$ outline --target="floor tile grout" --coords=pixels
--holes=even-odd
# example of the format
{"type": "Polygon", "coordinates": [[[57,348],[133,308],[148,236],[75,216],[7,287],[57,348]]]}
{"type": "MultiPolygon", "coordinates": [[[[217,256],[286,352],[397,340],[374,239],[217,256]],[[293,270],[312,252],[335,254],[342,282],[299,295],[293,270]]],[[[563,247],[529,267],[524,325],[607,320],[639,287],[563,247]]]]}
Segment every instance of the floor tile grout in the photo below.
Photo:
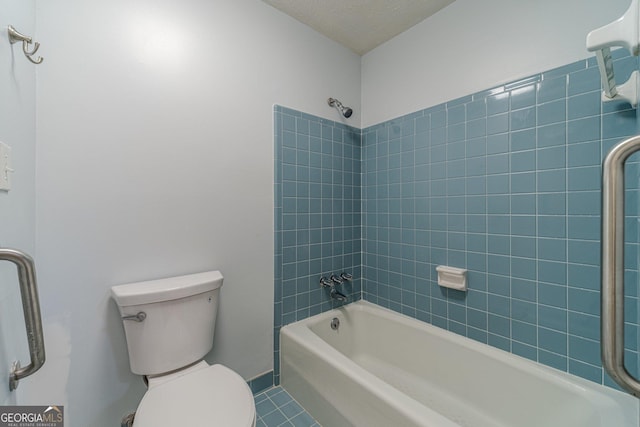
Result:
{"type": "Polygon", "coordinates": [[[260,392],[254,395],[256,404],[257,418],[257,427],[321,427],[319,423],[291,396],[281,386],[276,386],[260,392]],[[270,403],[265,404],[266,400],[270,403]]]}

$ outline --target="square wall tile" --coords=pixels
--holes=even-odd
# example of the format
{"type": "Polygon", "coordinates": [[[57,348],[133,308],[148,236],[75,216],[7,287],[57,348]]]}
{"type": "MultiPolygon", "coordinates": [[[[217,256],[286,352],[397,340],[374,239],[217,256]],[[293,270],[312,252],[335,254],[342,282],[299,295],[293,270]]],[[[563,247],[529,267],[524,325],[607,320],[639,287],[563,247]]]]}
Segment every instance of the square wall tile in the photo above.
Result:
{"type": "MultiPolygon", "coordinates": [[[[282,107],[275,108],[275,293],[275,329],[287,323],[338,306],[317,284],[320,276],[353,271],[360,273],[349,289],[350,301],[364,298],[382,306],[544,364],[608,385],[599,362],[599,289],[601,161],[612,146],[638,131],[637,111],[622,103],[603,104],[600,100],[600,75],[592,59],[570,64],[360,130],[282,107]],[[469,269],[469,291],[465,293],[442,290],[436,283],[435,267],[442,264],[469,269]]],[[[638,255],[640,248],[637,222],[640,182],[638,159],[627,161],[626,279],[629,283],[625,302],[628,350],[634,370],[638,368],[638,255]]],[[[616,65],[625,73],[637,68],[637,59],[616,50],[616,65]]],[[[278,370],[274,368],[274,381],[278,382],[278,370]]]]}

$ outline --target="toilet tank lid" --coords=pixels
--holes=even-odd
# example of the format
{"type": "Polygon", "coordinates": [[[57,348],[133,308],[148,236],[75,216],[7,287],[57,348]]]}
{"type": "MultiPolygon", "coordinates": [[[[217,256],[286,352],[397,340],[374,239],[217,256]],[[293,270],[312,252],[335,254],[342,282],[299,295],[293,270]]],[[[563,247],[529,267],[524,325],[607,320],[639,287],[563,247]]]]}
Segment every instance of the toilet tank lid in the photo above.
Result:
{"type": "Polygon", "coordinates": [[[199,273],[141,282],[131,283],[113,286],[111,290],[112,297],[120,307],[153,303],[173,300],[187,297],[217,289],[222,286],[223,278],[221,272],[216,270],[199,273]]]}

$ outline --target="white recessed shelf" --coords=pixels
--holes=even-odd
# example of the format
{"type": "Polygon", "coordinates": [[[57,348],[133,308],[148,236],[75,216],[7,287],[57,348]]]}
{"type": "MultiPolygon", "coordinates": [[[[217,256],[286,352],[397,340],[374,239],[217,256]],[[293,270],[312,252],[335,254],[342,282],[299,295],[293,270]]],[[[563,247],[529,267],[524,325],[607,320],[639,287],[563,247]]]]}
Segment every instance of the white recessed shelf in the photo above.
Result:
{"type": "Polygon", "coordinates": [[[458,268],[446,266],[437,266],[436,270],[438,274],[438,284],[439,286],[453,289],[461,291],[467,291],[467,270],[465,269],[458,268]]]}

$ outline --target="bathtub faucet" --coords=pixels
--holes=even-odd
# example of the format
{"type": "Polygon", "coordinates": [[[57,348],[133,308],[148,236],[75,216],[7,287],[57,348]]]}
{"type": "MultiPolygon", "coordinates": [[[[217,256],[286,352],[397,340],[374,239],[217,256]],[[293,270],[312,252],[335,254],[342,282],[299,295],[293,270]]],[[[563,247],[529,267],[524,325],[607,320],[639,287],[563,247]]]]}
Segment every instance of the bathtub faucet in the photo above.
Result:
{"type": "Polygon", "coordinates": [[[340,277],[339,277],[334,274],[330,276],[330,280],[335,284],[342,284],[344,280],[340,277]]]}
{"type": "Polygon", "coordinates": [[[333,287],[334,285],[334,283],[325,277],[324,276],[320,278],[320,285],[323,287],[333,287]]]}
{"type": "Polygon", "coordinates": [[[351,274],[343,272],[340,276],[344,281],[351,282],[353,280],[353,276],[351,274]]]}
{"type": "Polygon", "coordinates": [[[333,299],[335,299],[342,302],[346,302],[348,297],[333,287],[331,287],[330,296],[333,299]]]}
{"type": "Polygon", "coordinates": [[[331,275],[331,279],[327,279],[325,276],[321,277],[319,282],[322,287],[330,287],[330,297],[333,299],[344,302],[348,299],[346,295],[337,290],[335,287],[337,283],[342,283],[342,281],[338,282],[334,279],[336,277],[331,275]]]}

